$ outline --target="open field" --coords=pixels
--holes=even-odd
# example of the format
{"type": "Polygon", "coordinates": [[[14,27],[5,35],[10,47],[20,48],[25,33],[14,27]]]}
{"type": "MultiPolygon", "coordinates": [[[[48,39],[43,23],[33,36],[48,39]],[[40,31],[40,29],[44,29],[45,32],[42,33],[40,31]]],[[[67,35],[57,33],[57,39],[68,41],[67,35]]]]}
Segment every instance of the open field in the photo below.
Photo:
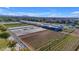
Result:
{"type": "Polygon", "coordinates": [[[78,37],[73,36],[69,35],[68,35],[63,38],[64,39],[53,41],[54,42],[50,41],[48,44],[48,45],[40,49],[40,50],[49,51],[53,51],[51,50],[56,51],[74,51],[79,44],[79,40],[78,37]]]}
{"type": "Polygon", "coordinates": [[[25,43],[34,50],[48,51],[74,51],[77,47],[79,44],[79,37],[77,36],[76,36],[69,34],[64,34],[59,32],[55,32],[47,30],[40,32],[27,35],[28,36],[22,36],[20,37],[24,43],[25,43]]]}
{"type": "Polygon", "coordinates": [[[59,40],[51,41],[48,43],[49,44],[45,46],[40,49],[40,50],[45,51],[53,51],[51,50],[56,51],[72,51],[76,50],[79,45],[79,34],[78,36],[79,32],[78,34],[79,30],[78,28],[77,31],[76,29],[73,33],[69,34],[65,35],[67,36],[63,36],[65,37],[59,40]],[[77,35],[76,36],[76,34],[77,34],[77,35]]]}
{"type": "MultiPolygon", "coordinates": [[[[75,29],[68,29],[63,31],[69,33],[67,34],[60,32],[56,32],[48,30],[43,31],[39,32],[26,35],[22,36],[20,36],[21,40],[25,43],[30,47],[33,48],[31,49],[37,51],[35,50],[39,51],[37,50],[44,51],[72,51],[76,50],[77,46],[78,48],[79,42],[79,29],[73,30],[75,29]]],[[[20,23],[16,24],[4,24],[7,28],[14,27],[23,26],[27,26],[27,24],[23,24],[20,23]]],[[[1,42],[0,45],[1,45],[3,46],[1,46],[0,47],[0,48],[4,48],[2,49],[7,48],[7,41],[6,44],[3,45],[2,44],[1,42]]],[[[29,50],[27,49],[21,49],[24,50],[29,50]]],[[[4,42],[3,40],[2,42],[4,42]]]]}
{"type": "Polygon", "coordinates": [[[57,41],[57,42],[54,43],[57,44],[59,42],[57,40],[61,40],[65,35],[65,34],[59,32],[55,32],[47,30],[46,30],[44,31],[39,32],[26,35],[22,36],[20,36],[21,40],[29,46],[34,50],[38,50],[42,47],[50,43],[50,40],[52,42],[57,41]]]}
{"type": "Polygon", "coordinates": [[[16,24],[4,24],[7,28],[14,27],[23,26],[27,26],[27,24],[18,23],[16,24]]]}

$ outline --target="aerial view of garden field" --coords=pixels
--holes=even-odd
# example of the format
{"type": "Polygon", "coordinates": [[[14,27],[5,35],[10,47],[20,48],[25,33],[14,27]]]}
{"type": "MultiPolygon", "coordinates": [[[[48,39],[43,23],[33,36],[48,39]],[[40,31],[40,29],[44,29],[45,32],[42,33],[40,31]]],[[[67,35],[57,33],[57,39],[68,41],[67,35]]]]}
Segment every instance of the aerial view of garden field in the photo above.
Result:
{"type": "MultiPolygon", "coordinates": [[[[79,17],[72,15],[74,16],[69,15],[69,13],[75,13],[73,12],[79,9],[78,7],[74,8],[69,8],[65,7],[61,8],[57,8],[51,7],[47,8],[46,6],[46,8],[42,7],[44,8],[38,7],[40,8],[35,7],[33,8],[29,7],[31,8],[26,7],[22,8],[23,7],[12,7],[9,9],[6,8],[5,13],[3,12],[1,13],[0,11],[0,51],[79,51],[79,17]],[[54,13],[57,14],[57,13],[61,13],[61,14],[60,18],[59,16],[49,16],[54,13]],[[44,13],[47,12],[51,12],[49,13],[43,14],[44,11],[44,13]],[[54,11],[48,11],[50,10],[56,10],[54,11]],[[32,12],[32,13],[29,12],[33,11],[32,12]],[[22,12],[24,13],[19,13],[22,12]],[[7,11],[9,12],[6,12],[7,11]],[[62,12],[63,11],[65,12],[62,12]]],[[[0,9],[2,9],[1,7],[0,9]]],[[[5,9],[4,7],[3,9],[5,9]]]]}

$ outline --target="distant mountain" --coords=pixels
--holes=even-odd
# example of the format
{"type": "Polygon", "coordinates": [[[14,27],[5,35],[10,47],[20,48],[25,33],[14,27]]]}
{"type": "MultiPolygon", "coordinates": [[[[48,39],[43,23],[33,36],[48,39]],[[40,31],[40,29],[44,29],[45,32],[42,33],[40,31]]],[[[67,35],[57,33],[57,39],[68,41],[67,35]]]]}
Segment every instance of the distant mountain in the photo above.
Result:
{"type": "Polygon", "coordinates": [[[10,15],[0,15],[1,18],[2,16],[5,17],[29,17],[31,16],[23,15],[22,16],[16,15],[18,16],[10,15]]]}
{"type": "Polygon", "coordinates": [[[60,19],[65,19],[69,18],[68,19],[73,18],[77,19],[75,18],[79,19],[79,17],[40,17],[34,16],[22,15],[18,16],[20,15],[0,15],[0,17],[19,17],[24,18],[22,17],[27,18],[27,17],[32,18],[46,18],[50,19],[48,18],[53,19],[51,18],[55,19],[53,18],[60,19]]]}

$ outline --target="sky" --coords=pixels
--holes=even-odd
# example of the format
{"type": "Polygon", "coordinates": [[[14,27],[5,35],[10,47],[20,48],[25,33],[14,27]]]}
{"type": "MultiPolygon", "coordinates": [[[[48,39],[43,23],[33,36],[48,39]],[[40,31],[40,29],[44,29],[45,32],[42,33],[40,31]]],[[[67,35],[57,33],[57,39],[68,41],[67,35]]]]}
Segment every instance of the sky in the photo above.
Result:
{"type": "Polygon", "coordinates": [[[5,15],[18,16],[29,16],[42,17],[79,17],[79,7],[0,7],[0,15],[5,15]]]}

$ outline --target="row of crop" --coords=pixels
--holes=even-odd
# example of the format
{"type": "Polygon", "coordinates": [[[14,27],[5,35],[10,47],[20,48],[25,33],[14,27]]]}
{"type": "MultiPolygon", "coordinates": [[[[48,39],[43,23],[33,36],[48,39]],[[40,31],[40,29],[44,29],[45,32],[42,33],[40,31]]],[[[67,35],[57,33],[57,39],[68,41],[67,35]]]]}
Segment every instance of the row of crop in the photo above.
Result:
{"type": "Polygon", "coordinates": [[[63,40],[67,35],[65,35],[65,36],[59,39],[57,39],[53,41],[53,39],[49,40],[48,44],[45,46],[39,49],[42,50],[53,50],[51,48],[55,47],[55,46],[63,40]]]}
{"type": "Polygon", "coordinates": [[[78,40],[78,38],[70,35],[66,35],[65,37],[59,40],[56,40],[52,42],[51,40],[48,44],[48,45],[40,49],[40,50],[49,51],[53,50],[53,51],[57,50],[55,51],[66,50],[72,50],[74,46],[78,40]]]}

